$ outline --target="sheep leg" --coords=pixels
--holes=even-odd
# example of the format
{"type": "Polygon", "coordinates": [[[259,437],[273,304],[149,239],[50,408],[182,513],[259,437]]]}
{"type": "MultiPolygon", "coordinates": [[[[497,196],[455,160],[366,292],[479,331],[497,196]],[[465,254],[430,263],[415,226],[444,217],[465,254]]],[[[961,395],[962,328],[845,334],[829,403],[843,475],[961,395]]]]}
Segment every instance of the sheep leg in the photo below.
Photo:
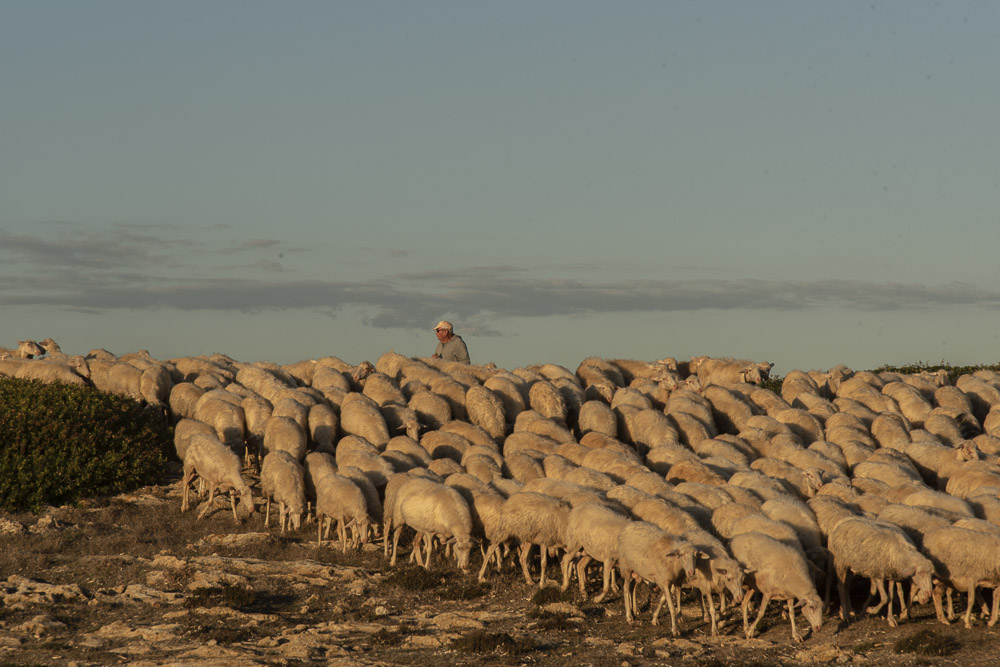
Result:
{"type": "MultiPolygon", "coordinates": [[[[888,599],[886,593],[883,580],[878,579],[871,580],[869,596],[862,605],[868,614],[877,614],[886,604],[888,599]],[[880,600],[878,605],[873,607],[869,605],[873,598],[876,591],[879,593],[880,600]]],[[[891,583],[890,590],[891,592],[891,583]]]]}
{"type": "Polygon", "coordinates": [[[602,567],[603,583],[602,591],[594,600],[595,603],[603,601],[609,592],[610,591],[611,579],[613,572],[613,566],[611,562],[604,562],[602,567]]]}
{"type": "Polygon", "coordinates": [[[279,502],[279,516],[280,534],[284,535],[286,530],[286,525],[288,522],[288,508],[283,500],[279,502]]]}
{"type": "Polygon", "coordinates": [[[792,635],[794,641],[800,643],[804,640],[797,630],[795,620],[795,613],[793,599],[789,598],[787,602],[788,610],[788,615],[790,619],[792,635]]]}
{"type": "Polygon", "coordinates": [[[271,500],[270,496],[265,497],[265,520],[264,525],[266,528],[269,524],[269,520],[271,500]]]}
{"type": "Polygon", "coordinates": [[[183,488],[182,499],[181,512],[186,512],[189,508],[189,496],[191,480],[193,469],[185,469],[182,481],[182,490],[183,488]]]}
{"type": "Polygon", "coordinates": [[[238,525],[240,522],[239,518],[237,514],[236,501],[236,489],[232,489],[230,494],[231,506],[234,518],[238,525]]]}
{"type": "Polygon", "coordinates": [[[909,599],[905,596],[902,582],[896,582],[898,598],[900,602],[900,611],[899,620],[904,620],[908,619],[913,598],[915,594],[916,587],[911,587],[909,599]]]}
{"type": "Polygon", "coordinates": [[[626,621],[631,624],[634,619],[632,604],[632,595],[634,594],[632,590],[631,571],[626,568],[622,568],[623,588],[623,597],[626,615],[626,621]]]}
{"type": "MultiPolygon", "coordinates": [[[[580,592],[582,596],[586,597],[586,584],[587,578],[586,567],[592,562],[592,558],[585,553],[584,553],[578,562],[576,566],[577,575],[580,592]]],[[[600,601],[606,593],[606,588],[607,584],[605,581],[605,589],[596,601],[600,601]]]]}
{"type": "Polygon", "coordinates": [[[197,519],[200,519],[204,517],[212,507],[212,503],[214,502],[214,496],[215,488],[214,486],[209,489],[209,495],[208,499],[204,504],[204,506],[198,514],[197,519]]]}
{"type": "Polygon", "coordinates": [[[757,626],[763,617],[770,599],[770,594],[762,592],[763,598],[761,602],[757,617],[750,627],[746,637],[748,640],[754,636],[757,626]]]}
{"type": "Polygon", "coordinates": [[[562,581],[561,590],[566,591],[569,585],[573,560],[580,555],[579,550],[570,550],[568,548],[563,557],[561,564],[562,581]]]}
{"type": "Polygon", "coordinates": [[[743,598],[741,606],[742,608],[744,636],[748,639],[750,638],[748,615],[748,609],[754,595],[754,591],[747,591],[743,598]]]}
{"type": "Polygon", "coordinates": [[[317,515],[317,549],[322,545],[322,538],[323,518],[321,515],[317,515]]]}
{"type": "Polygon", "coordinates": [[[955,620],[954,608],[953,601],[953,589],[950,587],[948,587],[947,592],[947,617],[949,621],[955,620]]]}
{"type": "Polygon", "coordinates": [[[384,551],[384,555],[387,559],[389,556],[389,546],[390,540],[391,522],[391,518],[385,518],[383,524],[383,533],[384,551]]]}
{"type": "Polygon", "coordinates": [[[848,571],[842,571],[837,567],[838,591],[841,604],[841,618],[847,622],[852,614],[852,610],[847,586],[849,575],[848,571]]]}
{"type": "Polygon", "coordinates": [[[937,619],[941,624],[950,625],[950,621],[947,619],[943,609],[942,598],[944,593],[945,585],[939,582],[934,585],[932,593],[932,597],[935,609],[937,619]]]}
{"type": "Polygon", "coordinates": [[[539,588],[545,588],[545,583],[547,566],[548,556],[548,547],[539,544],[540,554],[540,573],[539,588]]]}
{"type": "Polygon", "coordinates": [[[1000,608],[1000,589],[994,588],[993,593],[992,608],[989,622],[988,623],[988,627],[992,627],[998,622],[998,608],[1000,608]]]}
{"type": "Polygon", "coordinates": [[[530,575],[528,565],[528,560],[532,546],[531,543],[524,542],[520,547],[519,561],[521,565],[523,574],[526,581],[529,585],[534,585],[534,582],[530,575]]]}
{"type": "Polygon", "coordinates": [[[398,542],[403,526],[397,526],[393,533],[393,539],[392,552],[390,562],[390,566],[394,566],[396,564],[398,547],[398,542]]]}
{"type": "Polygon", "coordinates": [[[432,553],[433,553],[434,539],[434,535],[430,535],[425,538],[424,542],[426,547],[426,556],[424,566],[424,568],[428,570],[430,569],[432,553]]]}
{"type": "Polygon", "coordinates": [[[976,582],[974,580],[970,582],[967,594],[968,602],[966,611],[963,618],[964,620],[964,625],[966,629],[971,629],[971,616],[973,607],[974,607],[976,595],[976,582]]]}
{"type": "Polygon", "coordinates": [[[499,552],[500,544],[495,542],[491,542],[489,548],[488,548],[484,557],[483,563],[478,575],[478,581],[483,582],[485,579],[485,572],[494,554],[499,552]]]}
{"type": "Polygon", "coordinates": [[[671,617],[671,631],[673,636],[677,636],[676,611],[673,602],[672,596],[668,586],[661,589],[662,593],[653,613],[652,625],[658,625],[658,617],[664,603],[666,603],[671,617]]]}
{"type": "Polygon", "coordinates": [[[703,607],[707,602],[711,623],[711,636],[718,636],[718,618],[713,597],[710,589],[702,592],[702,601],[703,607]]]}
{"type": "Polygon", "coordinates": [[[887,619],[890,627],[897,627],[897,622],[893,612],[893,604],[895,584],[892,580],[888,580],[888,604],[887,619]]]}

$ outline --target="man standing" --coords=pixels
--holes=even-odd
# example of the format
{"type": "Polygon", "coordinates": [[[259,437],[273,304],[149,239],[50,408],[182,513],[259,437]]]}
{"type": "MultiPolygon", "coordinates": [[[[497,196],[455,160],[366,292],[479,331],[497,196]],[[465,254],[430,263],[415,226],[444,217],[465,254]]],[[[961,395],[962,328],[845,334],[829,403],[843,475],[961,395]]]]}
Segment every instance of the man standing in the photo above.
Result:
{"type": "Polygon", "coordinates": [[[440,321],[435,328],[435,332],[439,342],[432,357],[448,361],[455,361],[466,364],[470,364],[470,357],[464,340],[459,336],[454,333],[452,324],[447,321],[440,321]]]}

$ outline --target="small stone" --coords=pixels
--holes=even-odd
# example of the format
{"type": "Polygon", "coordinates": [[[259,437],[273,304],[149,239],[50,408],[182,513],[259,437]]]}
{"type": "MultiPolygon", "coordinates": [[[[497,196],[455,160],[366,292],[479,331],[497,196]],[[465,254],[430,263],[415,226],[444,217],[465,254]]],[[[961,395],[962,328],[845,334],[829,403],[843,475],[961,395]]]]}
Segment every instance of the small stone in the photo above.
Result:
{"type": "Polygon", "coordinates": [[[388,611],[384,605],[380,605],[375,608],[374,613],[376,617],[384,617],[388,615],[388,611]]]}

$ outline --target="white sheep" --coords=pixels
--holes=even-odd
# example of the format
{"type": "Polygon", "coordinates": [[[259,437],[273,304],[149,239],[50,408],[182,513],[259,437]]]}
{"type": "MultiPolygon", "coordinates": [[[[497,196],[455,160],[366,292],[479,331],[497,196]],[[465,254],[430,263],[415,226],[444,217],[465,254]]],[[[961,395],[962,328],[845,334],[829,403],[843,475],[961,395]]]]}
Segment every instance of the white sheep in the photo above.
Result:
{"type": "Polygon", "coordinates": [[[671,633],[677,637],[676,610],[672,600],[671,587],[679,583],[684,576],[691,580],[695,577],[695,560],[698,555],[694,546],[682,538],[670,535],[654,525],[643,521],[633,521],[628,523],[618,535],[618,566],[623,582],[623,595],[627,623],[633,623],[636,605],[634,598],[633,576],[659,587],[662,593],[659,601],[653,613],[652,624],[657,625],[660,611],[665,601],[671,616],[671,633]]]}
{"type": "Polygon", "coordinates": [[[359,544],[367,542],[369,526],[372,519],[368,511],[368,505],[363,491],[353,480],[341,474],[333,473],[321,476],[316,482],[317,547],[322,545],[322,537],[328,536],[332,523],[336,523],[342,552],[346,553],[348,545],[346,532],[349,526],[352,531],[351,545],[356,548],[359,544]]]}
{"type": "Polygon", "coordinates": [[[428,390],[419,390],[412,394],[407,404],[416,414],[419,421],[429,429],[439,429],[446,423],[452,420],[452,413],[450,405],[443,397],[428,390]]]}
{"type": "Polygon", "coordinates": [[[91,372],[84,356],[77,355],[63,360],[44,359],[40,360],[24,360],[18,362],[18,369],[14,376],[20,379],[31,380],[36,380],[46,384],[65,384],[83,386],[89,385],[88,380],[91,372]]]}
{"type": "Polygon", "coordinates": [[[239,523],[236,502],[236,494],[240,496],[240,508],[247,514],[252,514],[254,510],[252,490],[241,476],[241,463],[239,457],[228,447],[213,436],[198,434],[191,438],[184,457],[182,484],[183,489],[181,511],[186,511],[189,507],[189,495],[190,485],[196,473],[209,489],[209,497],[197,518],[201,518],[211,509],[216,491],[231,490],[231,504],[234,517],[239,523]]]}
{"type": "Polygon", "coordinates": [[[458,566],[463,572],[468,570],[472,539],[472,518],[467,502],[455,488],[427,480],[416,478],[401,486],[395,499],[392,521],[395,525],[391,564],[395,563],[398,540],[403,527],[408,525],[417,532],[418,537],[414,539],[414,549],[418,563],[429,570],[432,550],[432,537],[441,536],[454,541],[454,550],[458,566]],[[419,539],[421,535],[426,546],[426,557],[421,558],[419,539]]]}
{"type": "Polygon", "coordinates": [[[18,347],[14,349],[4,348],[0,347],[0,360],[5,359],[30,359],[36,356],[42,356],[47,352],[44,348],[36,342],[31,340],[17,341],[18,347]]]}
{"type": "Polygon", "coordinates": [[[502,524],[499,528],[487,551],[482,568],[479,573],[479,580],[483,581],[487,564],[499,548],[509,540],[516,539],[520,544],[520,562],[525,581],[530,585],[535,584],[529,572],[528,561],[533,544],[538,545],[541,555],[541,572],[538,586],[544,588],[546,575],[548,553],[550,549],[564,548],[566,543],[566,528],[570,506],[562,501],[546,495],[529,491],[518,491],[504,501],[502,511],[502,524]]]}
{"type": "Polygon", "coordinates": [[[476,385],[469,388],[465,395],[465,408],[470,422],[484,429],[495,442],[500,442],[504,437],[507,431],[507,420],[502,401],[489,389],[480,385],[476,385]]]}
{"type": "Polygon", "coordinates": [[[848,593],[848,579],[851,574],[866,577],[879,586],[879,593],[885,598],[882,581],[890,581],[887,618],[890,627],[896,627],[897,623],[892,609],[893,582],[912,579],[914,588],[914,595],[921,604],[926,603],[932,592],[933,564],[921,554],[902,530],[892,525],[861,517],[844,518],[832,529],[828,539],[828,547],[832,555],[838,582],[842,617],[846,621],[852,613],[851,602],[848,593]]]}
{"type": "Polygon", "coordinates": [[[366,396],[356,393],[347,394],[341,406],[340,421],[340,428],[345,433],[359,436],[364,438],[377,447],[381,449],[386,446],[391,437],[385,418],[376,403],[366,396]]]}
{"type": "Polygon", "coordinates": [[[773,364],[769,362],[755,362],[743,360],[716,358],[709,358],[699,362],[695,372],[703,388],[713,384],[725,386],[744,383],[761,384],[768,379],[773,364]]]}
{"type": "Polygon", "coordinates": [[[271,452],[280,450],[288,452],[297,460],[302,461],[307,453],[308,438],[306,433],[296,421],[288,417],[272,416],[267,419],[264,426],[263,449],[264,455],[271,452]]]}
{"type": "Polygon", "coordinates": [[[198,434],[207,435],[215,437],[217,432],[209,425],[197,420],[184,418],[178,421],[174,427],[174,437],[175,451],[180,461],[183,462],[192,437],[198,434]]]}
{"type": "Polygon", "coordinates": [[[558,389],[549,381],[540,381],[532,384],[529,389],[529,404],[530,408],[544,417],[566,424],[568,410],[565,399],[558,389]]]}
{"type": "MultiPolygon", "coordinates": [[[[929,532],[924,539],[923,550],[935,565],[940,582],[935,586],[933,595],[937,619],[944,624],[950,624],[942,609],[941,596],[946,587],[967,593],[967,608],[962,620],[966,628],[971,628],[971,612],[977,596],[977,587],[984,586],[996,589],[1000,586],[1000,534],[983,532],[952,526],[948,526],[929,532]]],[[[995,590],[988,627],[993,627],[1000,618],[998,611],[1000,597],[995,590]]]]}
{"type": "Polygon", "coordinates": [[[815,634],[821,629],[823,605],[810,575],[805,557],[798,551],[769,536],[752,532],[736,536],[730,542],[729,547],[732,554],[753,580],[742,602],[745,638],[751,639],[771,599],[787,600],[793,639],[798,642],[804,641],[796,628],[795,617],[796,600],[801,604],[803,614],[815,634]],[[748,610],[755,590],[763,595],[756,619],[750,625],[748,621],[748,610]]]}
{"type": "Polygon", "coordinates": [[[305,491],[304,470],[299,460],[284,450],[276,450],[268,453],[263,459],[260,476],[262,493],[265,499],[266,507],[264,525],[269,525],[270,508],[272,501],[277,501],[279,508],[279,522],[282,535],[286,530],[286,525],[290,522],[293,530],[297,531],[300,527],[306,504],[305,491]]]}
{"type": "Polygon", "coordinates": [[[572,508],[568,515],[566,533],[566,549],[561,566],[563,579],[561,588],[564,592],[569,586],[572,562],[579,557],[576,568],[581,596],[586,596],[586,567],[592,559],[603,564],[603,586],[600,594],[593,601],[601,602],[610,591],[612,574],[617,563],[618,539],[620,533],[631,520],[627,517],[599,503],[585,503],[572,508]]]}
{"type": "Polygon", "coordinates": [[[196,385],[192,382],[180,382],[173,385],[168,400],[169,408],[175,419],[186,418],[192,419],[195,418],[195,408],[199,399],[204,395],[205,389],[196,385]]]}
{"type": "Polygon", "coordinates": [[[241,404],[243,398],[223,390],[213,390],[204,393],[195,406],[195,418],[214,427],[220,440],[237,452],[242,454],[245,444],[245,417],[241,404]]]}

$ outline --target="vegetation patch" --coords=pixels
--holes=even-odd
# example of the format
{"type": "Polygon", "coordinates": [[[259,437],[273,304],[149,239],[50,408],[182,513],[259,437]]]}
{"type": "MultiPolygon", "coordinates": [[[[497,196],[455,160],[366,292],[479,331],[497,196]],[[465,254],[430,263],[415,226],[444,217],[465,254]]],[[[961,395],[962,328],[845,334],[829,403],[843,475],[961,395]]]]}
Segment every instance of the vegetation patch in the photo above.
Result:
{"type": "Polygon", "coordinates": [[[256,600],[256,596],[253,590],[244,586],[223,585],[222,587],[205,587],[196,589],[193,594],[185,599],[184,606],[190,608],[218,607],[222,606],[234,609],[240,609],[252,606],[256,600]]]}
{"type": "Polygon", "coordinates": [[[960,649],[960,643],[953,638],[931,629],[922,629],[896,641],[894,645],[894,650],[897,654],[914,653],[919,655],[940,657],[950,655],[960,649]]]}
{"type": "Polygon", "coordinates": [[[438,595],[443,599],[457,601],[477,599],[487,594],[492,588],[486,583],[475,582],[477,583],[459,583],[447,585],[437,591],[438,595]]]}
{"type": "Polygon", "coordinates": [[[569,602],[573,600],[573,594],[569,591],[564,592],[554,587],[547,587],[538,590],[531,598],[532,604],[539,606],[560,602],[569,602]]]}
{"type": "Polygon", "coordinates": [[[451,648],[458,651],[469,653],[518,655],[534,651],[537,647],[529,638],[523,637],[515,638],[504,632],[489,632],[481,630],[476,630],[451,642],[451,648]]]}
{"type": "Polygon", "coordinates": [[[440,575],[418,566],[408,566],[397,570],[390,575],[385,579],[386,583],[404,590],[415,591],[426,591],[440,586],[444,581],[440,575]]]}
{"type": "Polygon", "coordinates": [[[59,505],[74,502],[81,498],[126,493],[157,481],[172,444],[172,432],[162,414],[145,408],[134,400],[84,387],[0,377],[0,508],[9,511],[35,511],[45,503],[59,505]]]}

